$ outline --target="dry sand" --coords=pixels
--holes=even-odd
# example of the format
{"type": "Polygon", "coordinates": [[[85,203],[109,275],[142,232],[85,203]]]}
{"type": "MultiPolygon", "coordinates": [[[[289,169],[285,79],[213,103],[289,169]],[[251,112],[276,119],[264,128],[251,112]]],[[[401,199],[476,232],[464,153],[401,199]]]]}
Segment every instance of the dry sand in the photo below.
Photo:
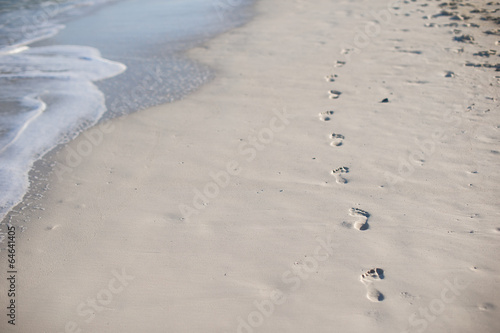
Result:
{"type": "MultiPolygon", "coordinates": [[[[477,1],[462,2],[457,8],[434,1],[357,1],[261,0],[256,5],[257,17],[245,26],[233,30],[188,53],[193,58],[208,65],[217,72],[216,79],[182,101],[151,108],[92,129],[52,156],[55,166],[44,197],[5,221],[17,227],[16,326],[9,325],[4,313],[0,322],[0,332],[442,332],[496,332],[500,331],[499,196],[499,72],[483,64],[497,64],[499,54],[473,54],[490,49],[500,54],[498,24],[480,17],[498,17],[500,5],[477,1]],[[475,12],[470,3],[491,12],[475,12]]],[[[6,290],[7,251],[1,251],[1,290],[6,290]]],[[[3,291],[0,300],[5,313],[8,299],[3,291]]]]}

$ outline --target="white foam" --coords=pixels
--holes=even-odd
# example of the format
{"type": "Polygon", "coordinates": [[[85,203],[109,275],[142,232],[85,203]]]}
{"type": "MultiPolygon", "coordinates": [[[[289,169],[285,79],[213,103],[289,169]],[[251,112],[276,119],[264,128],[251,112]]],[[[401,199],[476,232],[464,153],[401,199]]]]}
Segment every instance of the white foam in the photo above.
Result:
{"type": "Polygon", "coordinates": [[[28,48],[0,57],[0,102],[2,106],[0,117],[0,186],[0,219],[13,207],[21,201],[29,185],[28,174],[36,160],[58,145],[67,142],[78,135],[83,130],[95,124],[102,116],[106,109],[103,95],[93,82],[117,75],[126,69],[125,65],[101,58],[99,51],[94,48],[82,46],[49,46],[45,47],[28,48]]]}
{"type": "Polygon", "coordinates": [[[26,46],[17,46],[13,47],[3,48],[0,52],[0,56],[2,55],[13,54],[17,53],[22,52],[28,49],[28,47],[26,46]]]}

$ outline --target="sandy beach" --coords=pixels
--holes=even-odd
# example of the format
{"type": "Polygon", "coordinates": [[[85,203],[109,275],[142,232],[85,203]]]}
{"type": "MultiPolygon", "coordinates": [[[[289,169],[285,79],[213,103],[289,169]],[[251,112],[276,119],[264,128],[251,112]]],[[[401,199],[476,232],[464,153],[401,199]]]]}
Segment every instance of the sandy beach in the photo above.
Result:
{"type": "Polygon", "coordinates": [[[347,1],[261,0],[256,2],[254,19],[191,50],[186,55],[215,71],[214,79],[180,101],[157,106],[99,124],[46,157],[48,187],[39,198],[32,193],[2,223],[0,230],[5,236],[0,254],[1,332],[381,332],[500,332],[499,193],[500,126],[499,105],[500,3],[484,1],[449,2],[373,0],[347,1]],[[15,274],[8,273],[9,235],[15,235],[15,274]],[[9,318],[11,299],[15,299],[15,326],[9,318]],[[6,296],[13,283],[16,297],[6,296]]]}

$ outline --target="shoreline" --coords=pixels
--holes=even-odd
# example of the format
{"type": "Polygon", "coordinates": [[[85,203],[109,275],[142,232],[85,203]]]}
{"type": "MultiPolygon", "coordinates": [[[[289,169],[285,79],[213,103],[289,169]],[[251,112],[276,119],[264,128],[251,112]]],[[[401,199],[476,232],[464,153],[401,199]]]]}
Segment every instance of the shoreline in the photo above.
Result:
{"type": "MultiPolygon", "coordinates": [[[[27,187],[34,179],[28,175],[32,161],[44,155],[57,145],[72,139],[88,127],[119,116],[182,98],[212,79],[213,73],[206,67],[185,56],[188,49],[201,44],[228,29],[242,24],[252,16],[252,1],[244,0],[217,8],[207,4],[191,12],[184,4],[177,2],[165,4],[154,0],[147,2],[137,10],[135,2],[125,1],[92,8],[93,12],[87,12],[66,23],[65,28],[55,35],[31,44],[22,57],[3,60],[15,67],[16,61],[30,63],[39,69],[21,74],[28,77],[40,75],[40,81],[49,76],[45,85],[65,80],[65,74],[73,79],[72,83],[88,84],[87,91],[82,87],[64,91],[65,84],[51,86],[46,93],[42,93],[43,84],[37,85],[28,80],[19,86],[19,90],[38,94],[39,110],[43,109],[47,100],[59,101],[48,106],[49,110],[41,113],[37,124],[30,127],[19,140],[15,150],[18,155],[46,137],[45,145],[26,156],[26,161],[11,162],[18,159],[13,154],[3,155],[5,164],[1,174],[4,188],[2,199],[1,221],[5,220],[7,211],[13,209],[25,196],[29,196],[27,187]],[[60,119],[69,118],[68,113],[81,122],[76,124],[68,122],[60,124],[58,134],[53,137],[40,135],[36,141],[27,139],[38,128],[42,133],[46,121],[53,125],[60,119]],[[153,11],[158,15],[139,31],[124,30],[118,33],[116,27],[127,25],[134,15],[143,16],[149,11],[153,11]],[[179,33],[173,25],[180,13],[188,21],[195,21],[203,9],[208,11],[208,17],[198,23],[200,27],[193,23],[179,33]],[[119,59],[128,65],[124,73],[111,73],[105,80],[96,73],[104,74],[104,67],[124,69],[121,63],[109,59],[119,59]],[[36,57],[37,52],[60,58],[62,69],[45,60],[50,58],[36,57]],[[85,103],[92,100],[92,95],[105,95],[105,103],[94,105],[85,103]],[[56,109],[66,110],[75,106],[79,107],[48,121],[56,109]],[[139,34],[147,33],[152,34],[147,40],[135,37],[134,33],[139,34]],[[106,30],[106,38],[95,36],[95,31],[106,30]],[[81,26],[93,27],[88,32],[82,32],[81,26]],[[99,109],[107,111],[103,115],[91,112],[99,109]],[[154,50],[143,48],[158,43],[154,50]],[[112,43],[102,43],[105,38],[113,39],[112,43]],[[199,28],[211,22],[210,29],[199,28]],[[79,94],[69,98],[74,90],[78,90],[79,94]],[[11,170],[18,171],[10,179],[11,170]],[[76,53],[68,57],[68,52],[76,53]],[[127,44],[128,50],[122,48],[127,44]]],[[[38,25],[55,24],[50,20],[57,15],[58,4],[40,10],[38,25]]],[[[22,126],[22,117],[17,116],[18,126],[22,126]]],[[[8,98],[22,98],[15,94],[8,98]]]]}
{"type": "MultiPolygon", "coordinates": [[[[482,28],[443,26],[453,21],[435,14],[442,10],[436,5],[403,4],[393,13],[387,10],[386,1],[353,3],[342,2],[333,8],[326,0],[317,4],[261,1],[256,2],[254,19],[187,52],[187,56],[215,70],[216,78],[181,100],[147,109],[98,125],[47,157],[57,165],[64,165],[67,155],[95,139],[92,149],[59,181],[55,172],[48,175],[50,188],[36,204],[45,210],[28,208],[10,221],[16,226],[31,221],[23,234],[18,229],[19,285],[17,324],[15,328],[2,321],[0,327],[8,332],[39,330],[106,332],[171,331],[277,332],[330,331],[332,326],[344,332],[410,332],[419,330],[468,332],[473,328],[487,333],[498,330],[498,292],[494,287],[500,268],[494,257],[499,233],[495,164],[499,139],[498,76],[492,68],[465,66],[469,62],[491,64],[494,60],[472,55],[490,45],[491,37],[481,32],[495,27],[481,21],[482,28]],[[380,31],[363,44],[355,40],[367,26],[380,31]],[[452,38],[472,34],[476,44],[455,42],[452,38]],[[367,13],[378,13],[378,25],[373,20],[367,13]],[[464,30],[459,35],[449,33],[452,28],[464,30]],[[383,13],[389,13],[387,24],[383,24],[383,13]]],[[[6,263],[6,251],[1,251],[0,262],[6,263]]]]}

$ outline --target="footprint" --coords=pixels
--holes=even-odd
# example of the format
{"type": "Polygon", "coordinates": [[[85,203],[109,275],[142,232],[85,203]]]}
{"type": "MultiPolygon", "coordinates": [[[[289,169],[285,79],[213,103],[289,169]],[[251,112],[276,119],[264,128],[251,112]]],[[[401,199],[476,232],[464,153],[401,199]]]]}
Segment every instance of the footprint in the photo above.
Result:
{"type": "Polygon", "coordinates": [[[454,13],[449,11],[444,10],[440,10],[442,11],[436,14],[432,15],[432,18],[435,18],[443,16],[450,16],[450,17],[454,15],[454,13]]]}
{"type": "Polygon", "coordinates": [[[454,41],[465,43],[469,43],[473,44],[475,39],[474,38],[472,35],[468,35],[468,34],[466,35],[456,36],[454,37],[454,41]]]}
{"type": "Polygon", "coordinates": [[[52,225],[54,226],[50,226],[46,227],[46,230],[50,231],[55,229],[59,227],[59,225],[52,225]]]}
{"type": "Polygon", "coordinates": [[[343,144],[343,140],[346,138],[344,136],[340,134],[332,133],[330,136],[331,140],[332,139],[334,140],[329,144],[332,146],[341,146],[343,144]]]}
{"type": "Polygon", "coordinates": [[[335,99],[339,98],[342,93],[340,91],[334,90],[330,90],[329,92],[328,90],[329,98],[331,99],[335,99]]]}
{"type": "Polygon", "coordinates": [[[477,63],[473,63],[469,61],[467,61],[465,65],[465,66],[470,67],[474,67],[479,68],[477,67],[482,67],[482,64],[477,63]]]}
{"type": "Polygon", "coordinates": [[[360,276],[360,281],[367,287],[367,292],[366,296],[370,301],[374,302],[378,302],[384,300],[384,295],[373,286],[374,281],[384,279],[384,273],[383,269],[379,268],[373,268],[368,271],[360,276]]]}
{"type": "Polygon", "coordinates": [[[485,51],[480,51],[476,53],[472,54],[475,56],[488,57],[495,55],[496,55],[496,50],[487,50],[485,51]]]}
{"type": "Polygon", "coordinates": [[[398,50],[398,52],[406,53],[417,54],[419,55],[423,53],[422,51],[418,50],[398,50]]]}
{"type": "Polygon", "coordinates": [[[350,172],[348,167],[341,167],[331,171],[331,173],[335,176],[337,184],[344,184],[348,182],[345,178],[343,178],[341,174],[350,172]]]}
{"type": "Polygon", "coordinates": [[[381,293],[376,289],[371,286],[367,286],[367,293],[366,297],[371,301],[374,302],[378,302],[383,301],[384,297],[382,293],[381,293]]]}
{"type": "Polygon", "coordinates": [[[463,21],[468,20],[472,17],[469,16],[457,14],[456,14],[451,17],[450,16],[450,20],[459,21],[463,21]]]}
{"type": "Polygon", "coordinates": [[[484,31],[485,34],[489,35],[493,35],[500,36],[500,29],[492,29],[490,30],[484,31]]]}
{"type": "Polygon", "coordinates": [[[328,82],[334,82],[336,77],[339,77],[335,74],[331,75],[325,76],[325,80],[328,82]]]}
{"type": "Polygon", "coordinates": [[[341,67],[345,65],[347,63],[344,61],[336,61],[335,65],[333,66],[336,67],[341,67]]]}
{"type": "Polygon", "coordinates": [[[334,113],[334,111],[324,111],[326,112],[321,112],[319,115],[319,119],[322,121],[327,121],[331,120],[331,117],[334,113]]]}
{"type": "Polygon", "coordinates": [[[348,213],[352,216],[357,217],[360,219],[354,223],[354,227],[358,230],[363,231],[369,229],[368,218],[369,220],[370,215],[369,213],[363,210],[356,208],[351,208],[348,213]]]}
{"type": "Polygon", "coordinates": [[[478,306],[478,308],[482,311],[491,311],[495,309],[496,308],[495,305],[494,305],[490,303],[483,303],[478,306]]]}

